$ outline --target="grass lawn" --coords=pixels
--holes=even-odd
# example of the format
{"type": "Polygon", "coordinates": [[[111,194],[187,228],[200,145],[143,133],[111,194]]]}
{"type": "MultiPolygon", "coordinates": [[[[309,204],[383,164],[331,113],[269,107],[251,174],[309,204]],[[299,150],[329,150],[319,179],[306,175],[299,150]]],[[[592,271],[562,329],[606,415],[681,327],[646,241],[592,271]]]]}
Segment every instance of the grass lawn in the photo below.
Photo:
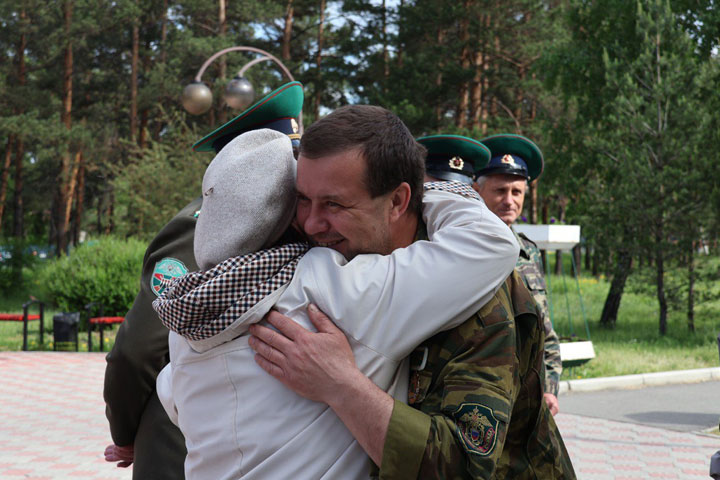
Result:
{"type": "MultiPolygon", "coordinates": [[[[659,309],[655,297],[624,292],[615,329],[607,329],[599,325],[599,321],[605,298],[609,289],[609,282],[584,276],[579,282],[590,334],[597,357],[586,364],[563,371],[562,379],[588,378],[674,370],[690,369],[720,366],[716,339],[720,329],[720,299],[695,306],[695,333],[690,333],[687,328],[686,312],[669,312],[667,335],[659,336],[659,309]]],[[[559,336],[570,336],[571,332],[585,339],[587,335],[575,281],[572,277],[563,278],[552,275],[551,279],[554,327],[559,336]]]]}

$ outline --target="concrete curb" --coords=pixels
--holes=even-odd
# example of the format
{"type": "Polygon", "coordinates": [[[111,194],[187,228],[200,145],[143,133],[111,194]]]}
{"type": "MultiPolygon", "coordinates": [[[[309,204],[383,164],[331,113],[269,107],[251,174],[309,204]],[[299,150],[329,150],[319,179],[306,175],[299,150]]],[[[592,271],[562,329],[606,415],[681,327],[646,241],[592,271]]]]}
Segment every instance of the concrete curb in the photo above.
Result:
{"type": "Polygon", "coordinates": [[[672,384],[695,383],[707,381],[720,380],[720,367],[713,367],[700,369],[672,371],[608,377],[564,381],[560,382],[560,393],[575,392],[587,392],[611,389],[639,388],[649,386],[656,386],[672,384]]]}

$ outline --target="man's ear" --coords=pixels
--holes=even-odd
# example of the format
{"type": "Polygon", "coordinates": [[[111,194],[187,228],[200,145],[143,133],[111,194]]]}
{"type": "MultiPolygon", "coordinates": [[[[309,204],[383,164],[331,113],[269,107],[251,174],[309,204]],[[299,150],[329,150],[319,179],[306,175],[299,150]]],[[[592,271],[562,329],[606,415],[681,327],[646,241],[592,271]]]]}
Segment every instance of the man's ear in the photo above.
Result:
{"type": "Polygon", "coordinates": [[[396,220],[403,216],[407,210],[411,199],[411,188],[407,182],[402,182],[390,195],[391,208],[390,211],[390,220],[391,222],[396,220]]]}

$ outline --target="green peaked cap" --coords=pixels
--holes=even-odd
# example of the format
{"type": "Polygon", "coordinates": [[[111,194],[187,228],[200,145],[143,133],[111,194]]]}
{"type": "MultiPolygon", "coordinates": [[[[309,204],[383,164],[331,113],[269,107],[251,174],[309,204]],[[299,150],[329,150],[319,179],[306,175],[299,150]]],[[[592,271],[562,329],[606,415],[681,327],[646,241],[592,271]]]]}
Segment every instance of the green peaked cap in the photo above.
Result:
{"type": "Polygon", "coordinates": [[[245,132],[262,128],[270,128],[286,134],[293,140],[299,140],[300,136],[298,123],[298,118],[302,109],[304,97],[302,83],[294,81],[283,85],[270,93],[240,114],[200,140],[192,146],[193,150],[198,152],[213,151],[218,152],[235,137],[245,132]]]}
{"type": "Polygon", "coordinates": [[[429,175],[446,180],[453,180],[471,184],[475,175],[475,171],[485,166],[490,159],[490,150],[479,141],[464,136],[439,134],[418,138],[417,142],[421,144],[427,149],[426,168],[429,175]]]}
{"type": "Polygon", "coordinates": [[[478,176],[497,174],[508,174],[522,176],[530,181],[540,177],[544,166],[543,154],[537,145],[526,137],[515,134],[497,134],[485,138],[480,141],[491,150],[491,158],[489,163],[477,172],[478,176]]]}

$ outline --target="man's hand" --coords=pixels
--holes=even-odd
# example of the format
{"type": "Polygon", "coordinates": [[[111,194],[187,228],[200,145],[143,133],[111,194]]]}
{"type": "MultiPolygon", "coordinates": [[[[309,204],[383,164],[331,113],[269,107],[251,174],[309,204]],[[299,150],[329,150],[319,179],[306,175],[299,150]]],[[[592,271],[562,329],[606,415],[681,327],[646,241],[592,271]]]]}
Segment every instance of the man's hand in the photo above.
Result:
{"type": "Polygon", "coordinates": [[[134,459],[134,445],[122,446],[111,444],[106,447],[104,454],[106,462],[118,462],[117,467],[125,468],[131,465],[134,459]]]}
{"type": "Polygon", "coordinates": [[[311,304],[308,308],[309,317],[318,333],[310,332],[282,314],[271,312],[265,319],[281,333],[259,325],[251,325],[249,344],[256,351],[255,361],[266,371],[296,393],[311,400],[328,404],[343,422],[377,466],[381,465],[385,439],[394,404],[392,397],[378,387],[357,368],[353,354],[345,335],[333,323],[330,319],[311,304]]]}
{"type": "Polygon", "coordinates": [[[559,411],[559,404],[558,400],[556,396],[550,393],[544,393],[544,398],[549,408],[552,415],[555,416],[559,411]]]}
{"type": "Polygon", "coordinates": [[[255,359],[259,366],[296,393],[311,400],[326,403],[331,406],[341,401],[342,385],[346,385],[362,374],[356,367],[353,353],[343,332],[336,327],[331,320],[311,304],[308,308],[309,317],[318,333],[310,332],[289,318],[272,310],[265,319],[281,333],[257,324],[251,326],[249,344],[257,354],[255,359]]]}

